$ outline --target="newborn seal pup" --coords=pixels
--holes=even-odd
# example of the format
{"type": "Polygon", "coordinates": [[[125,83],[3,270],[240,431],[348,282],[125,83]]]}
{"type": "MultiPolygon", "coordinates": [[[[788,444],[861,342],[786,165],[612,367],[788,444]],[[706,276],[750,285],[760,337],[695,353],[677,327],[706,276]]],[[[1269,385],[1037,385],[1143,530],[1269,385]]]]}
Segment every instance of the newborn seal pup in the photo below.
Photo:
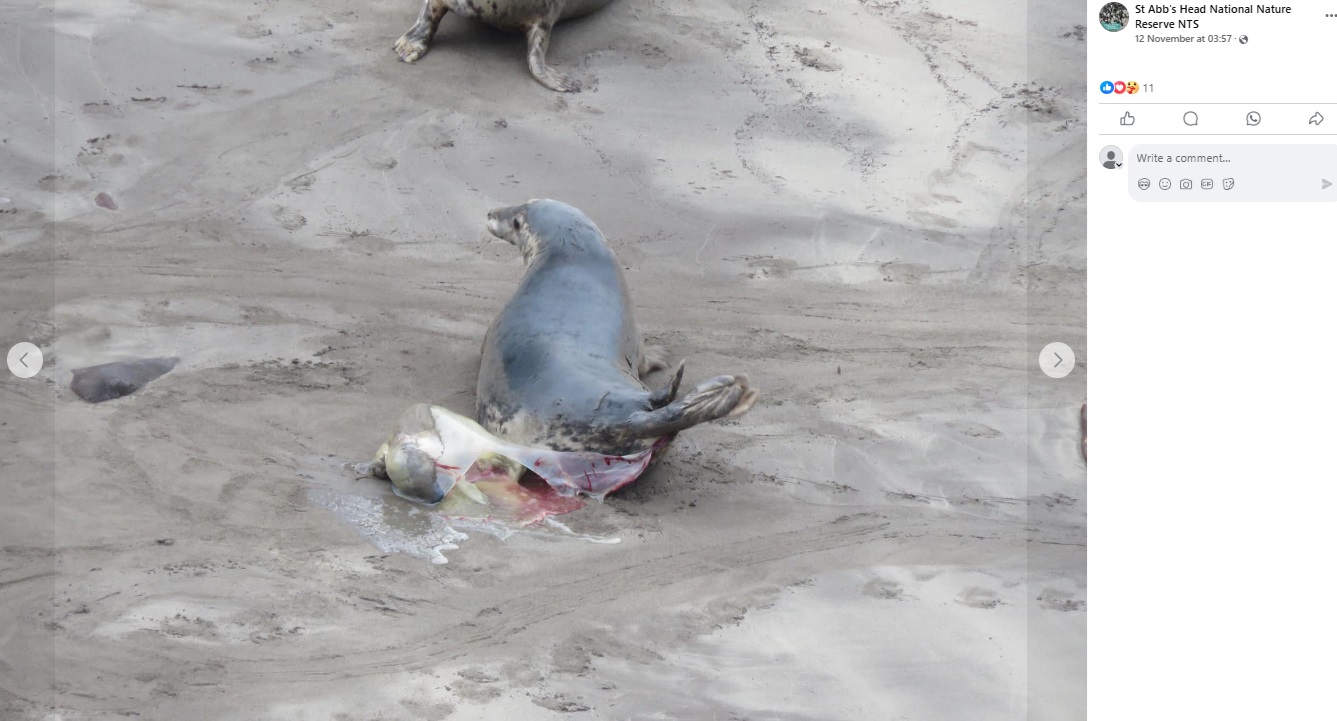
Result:
{"type": "Polygon", "coordinates": [[[425,0],[423,8],[416,22],[395,44],[395,50],[402,61],[410,63],[425,55],[442,18],[448,10],[463,16],[473,18],[503,30],[522,31],[526,34],[528,43],[528,62],[531,73],[540,83],[552,90],[564,92],[579,92],[580,83],[546,65],[546,55],[551,30],[557,21],[582,16],[602,7],[612,0],[425,0]]]}
{"type": "Polygon", "coordinates": [[[630,455],[655,447],[656,442],[699,423],[742,416],[759,398],[745,375],[722,375],[702,383],[681,398],[676,398],[683,371],[681,362],[667,384],[652,392],[639,380],[641,375],[665,366],[655,350],[646,351],[635,321],[632,303],[619,262],[598,227],[577,208],[552,200],[533,200],[523,205],[495,210],[488,215],[488,231],[520,248],[527,266],[517,291],[491,324],[484,341],[477,393],[477,417],[483,428],[511,442],[561,451],[589,451],[610,455],[630,455]]]}

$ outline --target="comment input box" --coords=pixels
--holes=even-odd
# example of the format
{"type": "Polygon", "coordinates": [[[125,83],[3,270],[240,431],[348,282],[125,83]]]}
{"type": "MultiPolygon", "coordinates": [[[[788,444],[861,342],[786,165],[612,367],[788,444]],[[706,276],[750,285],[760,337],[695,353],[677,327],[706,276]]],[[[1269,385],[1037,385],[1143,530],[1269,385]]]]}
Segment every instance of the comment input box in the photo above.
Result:
{"type": "Polygon", "coordinates": [[[1153,202],[1316,202],[1337,200],[1337,144],[1243,144],[1166,144],[1134,146],[1128,154],[1126,165],[1130,194],[1135,200],[1153,202]]]}

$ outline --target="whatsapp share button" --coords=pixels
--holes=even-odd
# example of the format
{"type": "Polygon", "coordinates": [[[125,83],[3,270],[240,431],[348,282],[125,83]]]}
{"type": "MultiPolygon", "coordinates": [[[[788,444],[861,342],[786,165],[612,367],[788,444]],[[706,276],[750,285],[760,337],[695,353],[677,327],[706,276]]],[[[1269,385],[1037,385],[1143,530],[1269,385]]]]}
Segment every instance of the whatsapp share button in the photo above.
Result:
{"type": "Polygon", "coordinates": [[[1134,146],[1125,156],[1129,191],[1134,200],[1152,202],[1317,202],[1337,200],[1337,190],[1332,187],[1337,178],[1337,145],[1293,144],[1262,145],[1258,144],[1174,144],[1134,146]]]}

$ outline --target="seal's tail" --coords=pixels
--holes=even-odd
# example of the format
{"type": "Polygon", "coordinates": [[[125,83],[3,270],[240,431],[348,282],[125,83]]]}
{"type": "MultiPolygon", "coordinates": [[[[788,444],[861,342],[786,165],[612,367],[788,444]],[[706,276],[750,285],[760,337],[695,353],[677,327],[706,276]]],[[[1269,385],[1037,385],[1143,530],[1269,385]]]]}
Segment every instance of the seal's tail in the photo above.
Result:
{"type": "Polygon", "coordinates": [[[750,387],[746,375],[731,376],[725,375],[714,378],[699,385],[685,396],[659,409],[637,413],[631,420],[632,430],[637,437],[652,438],[674,433],[698,424],[716,420],[737,418],[751,408],[759,398],[759,391],[750,387]]]}

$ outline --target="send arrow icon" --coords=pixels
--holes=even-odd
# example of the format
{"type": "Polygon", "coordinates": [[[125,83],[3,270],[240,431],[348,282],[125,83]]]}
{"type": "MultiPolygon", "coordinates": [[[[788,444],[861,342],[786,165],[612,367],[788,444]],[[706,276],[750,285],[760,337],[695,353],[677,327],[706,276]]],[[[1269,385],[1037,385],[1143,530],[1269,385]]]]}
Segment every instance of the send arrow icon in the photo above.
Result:
{"type": "Polygon", "coordinates": [[[1322,189],[1326,189],[1332,186],[1332,182],[1326,179],[1322,179],[1321,184],[1322,182],[1322,189]]]}

